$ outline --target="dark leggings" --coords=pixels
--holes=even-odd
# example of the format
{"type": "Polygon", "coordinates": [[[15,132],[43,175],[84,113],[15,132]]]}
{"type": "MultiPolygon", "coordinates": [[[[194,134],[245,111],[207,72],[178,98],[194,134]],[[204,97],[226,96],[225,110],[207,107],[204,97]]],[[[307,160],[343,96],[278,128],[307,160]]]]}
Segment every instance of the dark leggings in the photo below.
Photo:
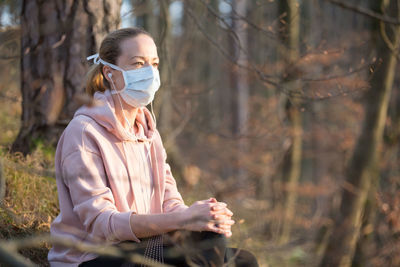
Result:
{"type": "MultiPolygon", "coordinates": [[[[211,232],[199,232],[177,231],[169,235],[164,235],[163,252],[164,263],[175,266],[213,266],[217,267],[229,262],[228,266],[247,267],[258,266],[256,258],[248,251],[239,249],[226,247],[226,238],[222,235],[211,232]]],[[[130,266],[140,266],[140,264],[132,264],[120,258],[114,258],[101,256],[90,261],[84,262],[79,265],[81,267],[108,266],[119,266],[123,267],[130,266]]],[[[138,244],[131,242],[124,242],[118,245],[125,251],[144,255],[145,248],[146,244],[149,239],[142,239],[142,242],[138,244]]]]}

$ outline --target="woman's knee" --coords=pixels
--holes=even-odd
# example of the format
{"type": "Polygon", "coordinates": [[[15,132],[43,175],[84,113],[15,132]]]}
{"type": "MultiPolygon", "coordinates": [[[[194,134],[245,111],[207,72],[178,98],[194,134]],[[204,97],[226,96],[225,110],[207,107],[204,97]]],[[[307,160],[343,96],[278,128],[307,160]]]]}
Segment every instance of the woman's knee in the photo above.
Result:
{"type": "Polygon", "coordinates": [[[235,264],[232,266],[241,267],[259,267],[256,257],[250,252],[246,250],[234,248],[227,248],[225,256],[225,262],[231,262],[235,264]]]}
{"type": "Polygon", "coordinates": [[[209,248],[217,249],[222,252],[224,252],[226,248],[227,244],[227,240],[225,236],[217,233],[205,231],[201,232],[194,232],[193,235],[192,240],[198,244],[199,244],[202,249],[211,249],[209,248]]]}
{"type": "Polygon", "coordinates": [[[191,248],[193,253],[191,259],[192,257],[193,262],[201,266],[222,266],[223,264],[227,241],[225,236],[216,233],[203,231],[205,232],[192,232],[188,241],[190,242],[185,243],[191,248]]]}

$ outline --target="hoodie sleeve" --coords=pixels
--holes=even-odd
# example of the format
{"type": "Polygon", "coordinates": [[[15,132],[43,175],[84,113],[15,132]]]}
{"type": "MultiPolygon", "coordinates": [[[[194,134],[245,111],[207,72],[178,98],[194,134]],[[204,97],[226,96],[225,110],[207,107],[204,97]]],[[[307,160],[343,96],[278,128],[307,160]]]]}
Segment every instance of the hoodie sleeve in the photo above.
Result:
{"type": "Polygon", "coordinates": [[[184,203],[184,202],[177,188],[176,182],[173,176],[172,175],[170,167],[166,162],[167,155],[165,149],[163,149],[163,160],[165,172],[165,190],[163,204],[163,210],[165,213],[184,210],[184,209],[188,208],[184,203]]]}
{"type": "Polygon", "coordinates": [[[62,162],[61,167],[61,171],[64,182],[69,190],[74,212],[78,215],[85,229],[93,238],[112,242],[130,240],[140,242],[133,232],[130,226],[130,217],[133,212],[119,212],[116,207],[114,199],[111,191],[107,184],[107,179],[103,164],[102,158],[96,153],[80,149],[66,156],[62,162]]]}

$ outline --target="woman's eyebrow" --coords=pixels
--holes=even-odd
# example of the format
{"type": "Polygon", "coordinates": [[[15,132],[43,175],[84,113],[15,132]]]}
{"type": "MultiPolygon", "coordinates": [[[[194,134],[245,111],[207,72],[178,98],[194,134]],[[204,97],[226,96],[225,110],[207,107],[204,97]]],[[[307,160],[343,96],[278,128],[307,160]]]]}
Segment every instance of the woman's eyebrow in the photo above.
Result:
{"type": "MultiPolygon", "coordinates": [[[[131,60],[135,58],[139,58],[143,60],[146,60],[147,57],[143,56],[134,56],[129,59],[131,60]]],[[[153,60],[159,60],[159,58],[158,57],[154,57],[153,60]]]]}

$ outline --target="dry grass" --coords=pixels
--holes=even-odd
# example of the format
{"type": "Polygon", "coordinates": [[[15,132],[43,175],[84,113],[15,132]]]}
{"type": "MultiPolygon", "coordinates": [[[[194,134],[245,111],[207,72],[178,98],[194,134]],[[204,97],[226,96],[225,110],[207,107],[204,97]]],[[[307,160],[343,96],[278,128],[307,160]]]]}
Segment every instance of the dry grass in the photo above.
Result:
{"type": "MultiPolygon", "coordinates": [[[[35,234],[49,231],[50,223],[58,213],[58,203],[56,183],[54,177],[44,176],[46,168],[51,168],[51,162],[48,161],[43,149],[38,149],[31,155],[25,158],[18,154],[12,155],[2,152],[2,158],[4,169],[3,171],[6,183],[6,189],[2,207],[0,209],[0,239],[7,239],[23,237],[35,234]]],[[[45,244],[39,248],[22,250],[21,254],[29,258],[34,262],[42,266],[47,265],[47,256],[49,245],[45,244]]]]}

